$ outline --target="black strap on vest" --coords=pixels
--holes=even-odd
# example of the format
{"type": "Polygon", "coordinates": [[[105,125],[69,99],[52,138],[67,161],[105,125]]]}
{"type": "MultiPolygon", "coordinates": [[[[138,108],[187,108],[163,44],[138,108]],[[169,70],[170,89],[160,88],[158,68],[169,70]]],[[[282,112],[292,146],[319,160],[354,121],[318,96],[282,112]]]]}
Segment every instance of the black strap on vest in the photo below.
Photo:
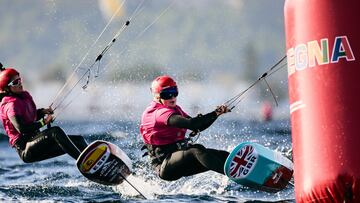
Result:
{"type": "Polygon", "coordinates": [[[189,145],[188,143],[188,139],[183,139],[185,140],[181,140],[175,143],[164,145],[154,145],[146,144],[140,149],[142,150],[147,149],[147,151],[141,156],[143,157],[149,155],[151,159],[151,164],[154,165],[160,165],[167,156],[172,153],[176,151],[183,150],[187,149],[189,145]]]}
{"type": "Polygon", "coordinates": [[[20,136],[15,142],[13,147],[17,149],[21,149],[21,150],[25,149],[26,143],[30,140],[36,136],[36,134],[40,132],[41,131],[37,130],[36,131],[30,134],[21,134],[20,136]]]}

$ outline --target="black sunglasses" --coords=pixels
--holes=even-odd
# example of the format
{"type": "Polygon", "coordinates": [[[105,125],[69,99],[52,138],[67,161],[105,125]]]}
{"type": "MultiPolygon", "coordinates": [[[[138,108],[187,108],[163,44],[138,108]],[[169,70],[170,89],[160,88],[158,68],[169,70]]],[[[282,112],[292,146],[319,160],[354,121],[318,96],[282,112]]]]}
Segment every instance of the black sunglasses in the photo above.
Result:
{"type": "Polygon", "coordinates": [[[175,87],[170,87],[162,90],[160,93],[160,98],[166,100],[171,99],[173,97],[177,97],[178,95],[178,91],[177,86],[173,86],[175,87]]]}

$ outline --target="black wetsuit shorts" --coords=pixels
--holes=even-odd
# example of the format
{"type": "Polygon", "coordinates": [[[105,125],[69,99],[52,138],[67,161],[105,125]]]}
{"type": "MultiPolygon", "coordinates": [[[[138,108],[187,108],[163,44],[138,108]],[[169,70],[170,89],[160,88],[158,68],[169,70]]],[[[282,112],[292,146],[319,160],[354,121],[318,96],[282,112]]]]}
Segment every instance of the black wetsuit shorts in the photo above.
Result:
{"type": "Polygon", "coordinates": [[[211,170],[219,173],[224,174],[224,165],[229,153],[226,151],[206,148],[202,145],[198,144],[190,145],[185,149],[179,150],[167,155],[167,156],[158,169],[160,178],[167,180],[176,180],[180,178],[185,176],[189,176],[211,170]]]}
{"type": "Polygon", "coordinates": [[[66,135],[63,130],[59,127],[51,127],[35,135],[30,137],[26,136],[20,138],[16,141],[14,146],[16,149],[20,157],[24,162],[29,163],[43,160],[59,156],[67,153],[76,160],[80,154],[87,146],[87,144],[83,137],[78,135],[66,135]]]}

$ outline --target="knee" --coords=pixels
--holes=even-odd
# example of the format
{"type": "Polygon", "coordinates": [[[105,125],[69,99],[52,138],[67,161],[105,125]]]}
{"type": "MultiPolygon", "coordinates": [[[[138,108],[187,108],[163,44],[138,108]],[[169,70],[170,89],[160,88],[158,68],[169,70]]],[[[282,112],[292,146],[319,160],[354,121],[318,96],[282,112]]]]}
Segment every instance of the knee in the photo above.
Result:
{"type": "Polygon", "coordinates": [[[20,159],[25,163],[32,163],[36,161],[37,160],[32,159],[29,155],[28,157],[26,153],[22,153],[20,156],[20,159]]]}
{"type": "Polygon", "coordinates": [[[206,149],[203,145],[199,144],[195,144],[190,147],[193,148],[194,148],[198,150],[206,150],[206,149]]]}
{"type": "Polygon", "coordinates": [[[169,181],[173,181],[177,180],[183,176],[176,170],[172,170],[171,168],[173,167],[169,166],[168,165],[168,161],[166,158],[162,163],[162,164],[157,167],[156,170],[158,173],[159,177],[163,180],[169,181]]]}
{"type": "Polygon", "coordinates": [[[36,162],[34,160],[23,158],[25,159],[22,159],[24,163],[31,163],[36,162]]]}
{"type": "Polygon", "coordinates": [[[192,146],[191,149],[195,154],[199,154],[206,153],[207,149],[202,145],[198,144],[196,144],[192,146]]]}
{"type": "Polygon", "coordinates": [[[31,163],[31,161],[27,159],[27,157],[21,155],[20,158],[24,163],[31,163]]]}
{"type": "Polygon", "coordinates": [[[165,170],[161,170],[159,174],[159,177],[163,180],[170,181],[174,181],[179,179],[181,177],[179,177],[175,174],[170,175],[166,173],[166,172],[165,170]]]}

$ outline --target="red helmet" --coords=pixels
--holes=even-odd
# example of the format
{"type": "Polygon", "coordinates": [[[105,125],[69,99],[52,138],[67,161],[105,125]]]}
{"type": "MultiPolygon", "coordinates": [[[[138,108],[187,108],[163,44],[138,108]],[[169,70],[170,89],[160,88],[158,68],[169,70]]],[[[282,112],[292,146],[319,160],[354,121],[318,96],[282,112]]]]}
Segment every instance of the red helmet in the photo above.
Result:
{"type": "Polygon", "coordinates": [[[164,89],[170,87],[176,87],[177,85],[175,81],[169,76],[167,75],[163,75],[158,77],[152,82],[151,89],[153,93],[159,93],[164,89]]]}
{"type": "Polygon", "coordinates": [[[9,86],[8,85],[11,81],[11,79],[17,75],[20,75],[19,72],[12,68],[5,68],[7,69],[3,69],[0,73],[0,91],[4,91],[5,87],[9,86]]]}

